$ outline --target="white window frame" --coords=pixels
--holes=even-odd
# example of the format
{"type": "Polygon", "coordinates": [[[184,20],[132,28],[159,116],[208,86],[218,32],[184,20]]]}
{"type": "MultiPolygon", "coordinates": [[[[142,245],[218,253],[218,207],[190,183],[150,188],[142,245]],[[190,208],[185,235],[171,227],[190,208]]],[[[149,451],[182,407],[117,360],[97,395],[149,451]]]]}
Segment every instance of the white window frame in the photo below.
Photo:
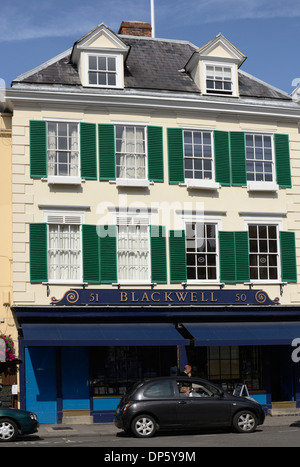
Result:
{"type": "Polygon", "coordinates": [[[203,79],[202,83],[204,92],[205,95],[214,96],[218,96],[233,97],[237,96],[236,68],[235,65],[231,63],[227,63],[226,61],[221,62],[215,61],[203,61],[203,79]],[[207,67],[210,66],[226,68],[231,68],[231,80],[232,88],[230,92],[228,91],[216,90],[215,92],[211,92],[207,87],[207,67]]]}
{"type": "MultiPolygon", "coordinates": [[[[135,122],[134,123],[130,122],[121,122],[119,123],[114,123],[115,131],[115,150],[116,158],[119,153],[117,150],[117,127],[123,127],[127,128],[130,127],[139,128],[143,129],[144,135],[144,142],[145,146],[144,150],[145,158],[145,178],[136,178],[116,177],[116,186],[141,187],[147,187],[151,184],[148,179],[148,150],[147,129],[147,125],[143,123],[135,122]]],[[[115,160],[116,170],[117,172],[117,160],[115,160]]]]}
{"type": "MultiPolygon", "coordinates": [[[[247,180],[247,191],[276,191],[280,188],[276,182],[275,156],[274,133],[263,132],[244,130],[245,138],[245,145],[246,165],[247,167],[247,154],[246,137],[247,135],[252,136],[262,136],[262,137],[266,136],[271,137],[271,144],[272,158],[271,162],[272,166],[272,181],[258,181],[254,180],[254,181],[247,180]]],[[[248,172],[246,166],[246,175],[248,179],[248,172]]],[[[259,160],[253,159],[254,162],[259,160]]],[[[261,161],[264,162],[264,160],[261,161]]]]}
{"type": "Polygon", "coordinates": [[[49,254],[50,236],[49,225],[79,225],[80,243],[80,267],[77,280],[69,279],[50,279],[48,280],[49,284],[83,284],[83,261],[82,238],[82,226],[85,222],[85,213],[77,211],[52,211],[48,210],[43,213],[44,222],[47,223],[47,255],[48,273],[48,277],[50,278],[50,267],[49,254]]]}
{"type": "MultiPolygon", "coordinates": [[[[277,262],[277,273],[278,279],[254,279],[250,278],[250,282],[256,284],[277,284],[282,283],[281,278],[281,263],[280,240],[280,231],[283,231],[283,222],[282,218],[276,217],[258,217],[252,216],[254,217],[248,216],[250,217],[244,217],[244,230],[249,233],[249,225],[255,225],[260,226],[258,225],[276,226],[277,232],[277,245],[278,249],[277,256],[278,261],[277,262]]],[[[249,244],[249,270],[250,268],[250,243],[249,244]]],[[[248,241],[250,242],[250,237],[248,241]]]]}
{"type": "Polygon", "coordinates": [[[151,284],[151,242],[150,233],[151,217],[151,213],[147,212],[143,212],[142,209],[140,214],[134,213],[133,214],[123,211],[119,211],[114,214],[114,220],[117,227],[117,259],[118,281],[121,285],[147,285],[151,284]],[[148,247],[148,259],[147,263],[148,272],[148,276],[145,280],[129,279],[120,279],[120,275],[119,270],[120,266],[119,249],[119,226],[133,226],[135,225],[146,226],[148,231],[147,237],[148,247]]]}
{"type": "Polygon", "coordinates": [[[123,58],[121,54],[110,53],[100,52],[86,52],[84,55],[84,67],[85,71],[84,76],[84,80],[85,86],[94,88],[119,89],[123,89],[123,58]],[[89,73],[90,72],[89,65],[89,57],[93,57],[113,58],[115,59],[116,69],[115,73],[116,79],[116,85],[111,85],[89,84],[89,73]]]}
{"type": "MultiPolygon", "coordinates": [[[[203,284],[208,285],[213,285],[220,284],[220,266],[219,262],[220,256],[219,249],[218,232],[222,230],[222,221],[221,216],[204,214],[196,214],[198,213],[193,214],[187,213],[189,214],[183,214],[182,218],[186,239],[187,242],[187,236],[186,234],[187,224],[192,223],[201,224],[199,223],[206,224],[214,224],[216,228],[216,279],[214,280],[209,279],[205,280],[193,279],[187,279],[187,283],[193,285],[203,284]]],[[[186,243],[186,258],[187,256],[187,243],[186,243]]]]}
{"type": "MultiPolygon", "coordinates": [[[[185,155],[185,149],[184,132],[192,132],[193,134],[197,132],[202,134],[205,133],[209,133],[211,137],[211,152],[212,174],[212,179],[207,179],[185,178],[185,184],[188,188],[193,189],[200,189],[215,190],[220,188],[220,184],[215,181],[215,164],[214,145],[213,130],[209,129],[197,128],[183,128],[183,145],[184,167],[184,176],[186,171],[185,166],[185,159],[189,157],[185,155]]],[[[204,161],[205,159],[202,155],[201,159],[204,161]]],[[[194,144],[193,146],[193,152],[194,150],[194,144]]],[[[203,147],[203,141],[202,144],[203,147]]]]}
{"type": "MultiPolygon", "coordinates": [[[[47,174],[48,172],[47,178],[48,184],[67,184],[78,185],[82,183],[81,174],[81,164],[80,141],[80,124],[81,120],[63,119],[49,118],[45,118],[46,124],[46,130],[47,152],[47,174]],[[48,146],[48,123],[54,123],[58,124],[63,123],[72,124],[76,124],[78,128],[78,170],[76,176],[64,175],[66,176],[56,175],[49,175],[48,162],[48,152],[51,150],[48,146]]],[[[60,151],[56,147],[55,152],[60,151]]]]}

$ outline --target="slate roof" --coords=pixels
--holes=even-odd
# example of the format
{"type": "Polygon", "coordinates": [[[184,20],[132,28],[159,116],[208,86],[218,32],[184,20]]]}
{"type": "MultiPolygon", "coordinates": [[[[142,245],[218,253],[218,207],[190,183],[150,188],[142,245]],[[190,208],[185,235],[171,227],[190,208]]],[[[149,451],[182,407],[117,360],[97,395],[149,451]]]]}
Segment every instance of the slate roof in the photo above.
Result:
{"type": "MultiPolygon", "coordinates": [[[[184,68],[190,58],[197,48],[187,41],[173,41],[161,39],[153,39],[130,36],[119,36],[130,48],[125,65],[125,89],[174,92],[199,94],[199,89],[184,68]]],[[[76,66],[70,62],[70,53],[52,63],[44,64],[31,72],[21,76],[11,83],[28,83],[38,85],[82,86],[76,66]]],[[[288,94],[269,85],[244,72],[239,71],[239,86],[240,96],[271,99],[292,100],[288,94]]]]}

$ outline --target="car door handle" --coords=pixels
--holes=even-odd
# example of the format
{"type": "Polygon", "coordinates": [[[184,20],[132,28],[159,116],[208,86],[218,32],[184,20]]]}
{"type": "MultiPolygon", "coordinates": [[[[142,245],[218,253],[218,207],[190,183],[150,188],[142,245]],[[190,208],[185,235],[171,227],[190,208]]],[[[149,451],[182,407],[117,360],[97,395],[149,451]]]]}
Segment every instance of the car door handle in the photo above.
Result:
{"type": "Polygon", "coordinates": [[[187,401],[180,401],[179,403],[180,405],[187,404],[187,401]]]}

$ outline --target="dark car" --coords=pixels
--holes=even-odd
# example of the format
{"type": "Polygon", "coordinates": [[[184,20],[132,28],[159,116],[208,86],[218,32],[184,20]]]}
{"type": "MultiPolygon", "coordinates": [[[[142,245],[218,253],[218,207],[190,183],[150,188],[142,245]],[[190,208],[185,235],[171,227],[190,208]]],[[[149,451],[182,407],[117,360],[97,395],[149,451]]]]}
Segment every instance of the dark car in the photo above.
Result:
{"type": "Polygon", "coordinates": [[[242,397],[233,396],[225,392],[217,386],[207,381],[198,378],[178,377],[165,377],[144,380],[136,384],[132,388],[121,400],[116,411],[114,422],[117,427],[137,437],[146,438],[153,436],[158,429],[190,429],[232,427],[240,433],[250,433],[256,430],[256,426],[264,424],[265,414],[260,404],[255,401],[242,397]]]}
{"type": "Polygon", "coordinates": [[[5,408],[0,406],[0,442],[6,442],[13,441],[19,435],[32,434],[37,432],[39,424],[37,418],[37,417],[34,413],[22,410],[10,408],[5,408]]]}

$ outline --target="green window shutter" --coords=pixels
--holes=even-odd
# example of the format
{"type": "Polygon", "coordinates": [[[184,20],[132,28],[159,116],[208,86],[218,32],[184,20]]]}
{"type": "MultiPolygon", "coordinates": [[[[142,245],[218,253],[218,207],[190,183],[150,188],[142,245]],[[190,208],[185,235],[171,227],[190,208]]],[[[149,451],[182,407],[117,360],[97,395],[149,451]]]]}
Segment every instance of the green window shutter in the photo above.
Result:
{"type": "Polygon", "coordinates": [[[81,169],[81,177],[85,179],[93,180],[97,180],[97,166],[96,143],[96,124],[90,123],[80,122],[80,147],[81,169]]]}
{"type": "Polygon", "coordinates": [[[245,136],[244,132],[230,132],[230,145],[231,167],[231,177],[232,185],[242,186],[247,185],[246,164],[245,136]]]}
{"type": "Polygon", "coordinates": [[[184,183],[184,163],[183,140],[183,134],[182,129],[174,128],[167,128],[168,148],[168,159],[169,179],[169,183],[172,184],[184,183]]]}
{"type": "Polygon", "coordinates": [[[230,283],[241,283],[250,281],[249,251],[248,232],[235,232],[219,231],[219,238],[220,262],[220,278],[221,282],[230,283]]]}
{"type": "Polygon", "coordinates": [[[117,225],[104,225],[102,226],[98,226],[98,229],[97,229],[100,241],[100,269],[101,283],[117,283],[117,225]]]}
{"type": "Polygon", "coordinates": [[[115,149],[115,130],[114,125],[110,124],[99,124],[98,128],[99,146],[99,152],[100,180],[116,180],[116,172],[115,149]]]}
{"type": "Polygon", "coordinates": [[[90,283],[100,283],[100,247],[98,234],[96,225],[82,225],[82,243],[83,271],[83,281],[90,283]]]}
{"type": "Polygon", "coordinates": [[[235,237],[234,232],[220,231],[219,234],[219,244],[220,266],[220,281],[227,283],[236,283],[236,275],[235,252],[235,237]]]}
{"type": "Polygon", "coordinates": [[[30,174],[31,178],[42,178],[47,177],[47,126],[46,121],[40,121],[34,120],[30,122],[30,174]]]}
{"type": "Polygon", "coordinates": [[[229,143],[229,133],[225,131],[214,131],[214,148],[215,170],[215,181],[219,183],[224,186],[230,186],[231,184],[230,156],[229,143]]]}
{"type": "Polygon", "coordinates": [[[148,180],[156,182],[164,182],[163,151],[163,131],[162,127],[148,126],[147,129],[148,156],[148,180]]]}
{"type": "Polygon", "coordinates": [[[31,283],[35,283],[48,282],[48,263],[47,234],[47,223],[35,223],[29,225],[29,232],[30,254],[30,279],[31,283]]]}
{"type": "Polygon", "coordinates": [[[280,241],[281,263],[281,278],[283,282],[297,282],[297,275],[296,252],[296,247],[295,232],[288,232],[280,231],[280,241]]]}
{"type": "Polygon", "coordinates": [[[171,230],[169,238],[169,248],[170,270],[170,279],[171,283],[179,283],[187,281],[187,276],[186,253],[186,238],[184,230],[171,230]]]}
{"type": "Polygon", "coordinates": [[[280,187],[291,188],[292,186],[291,176],[290,157],[289,140],[289,136],[284,134],[274,134],[275,155],[276,171],[277,182],[280,187]]]}
{"type": "Polygon", "coordinates": [[[167,271],[166,248],[166,232],[165,227],[161,226],[150,226],[151,255],[151,281],[154,283],[167,283],[167,271]]]}
{"type": "Polygon", "coordinates": [[[250,271],[249,248],[249,239],[247,231],[243,231],[239,232],[235,232],[235,250],[236,272],[236,282],[244,283],[245,282],[250,282],[250,271]]]}

